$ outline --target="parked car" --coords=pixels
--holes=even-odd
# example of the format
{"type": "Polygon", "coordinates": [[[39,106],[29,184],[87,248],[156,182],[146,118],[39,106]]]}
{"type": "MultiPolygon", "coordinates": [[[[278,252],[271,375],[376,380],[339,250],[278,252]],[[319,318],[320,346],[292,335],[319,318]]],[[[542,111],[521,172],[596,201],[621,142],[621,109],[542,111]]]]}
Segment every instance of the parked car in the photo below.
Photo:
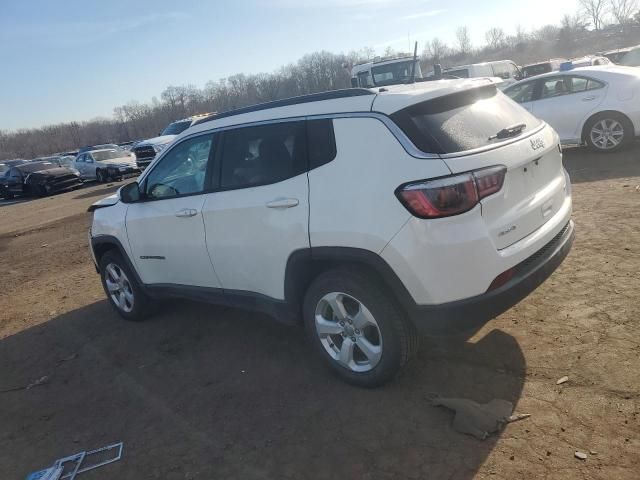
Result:
{"type": "Polygon", "coordinates": [[[141,172],[136,163],[135,156],[121,149],[100,149],[79,154],[75,159],[74,166],[80,173],[84,180],[95,180],[99,183],[112,180],[121,180],[124,178],[138,175],[141,172]]]}
{"type": "Polygon", "coordinates": [[[623,147],[635,137],[640,135],[640,70],[628,67],[610,66],[606,67],[589,67],[577,68],[570,71],[545,74],[529,80],[519,82],[507,88],[505,93],[532,113],[552,126],[558,133],[563,144],[585,144],[595,151],[604,152],[613,152],[623,147]]]}
{"type": "Polygon", "coordinates": [[[640,46],[637,46],[630,49],[620,60],[620,64],[626,66],[636,67],[640,67],[640,46]]]}
{"type": "Polygon", "coordinates": [[[67,167],[60,167],[57,163],[45,161],[34,161],[11,166],[0,179],[0,193],[4,199],[10,199],[17,195],[22,196],[45,196],[54,193],[79,187],[83,184],[78,171],[67,167]]]}
{"type": "Polygon", "coordinates": [[[377,386],[391,379],[417,349],[420,335],[474,330],[519,301],[546,279],[566,256],[572,244],[571,190],[555,131],[516,104],[484,78],[392,86],[380,93],[365,89],[340,90],[253,106],[204,119],[182,133],[137,180],[90,207],[94,214],[90,235],[91,252],[111,306],[126,320],[142,320],[159,298],[178,296],[262,310],[283,321],[296,324],[302,317],[314,349],[343,379],[362,386],[377,386]]]}
{"type": "Polygon", "coordinates": [[[377,87],[405,83],[413,78],[418,79],[422,79],[422,74],[419,60],[410,55],[409,57],[393,58],[385,58],[363,63],[353,66],[351,73],[351,83],[352,87],[377,87]]]}
{"type": "Polygon", "coordinates": [[[4,160],[0,161],[0,176],[4,175],[12,166],[19,165],[29,162],[27,160],[19,159],[13,159],[11,160],[4,160]]]}
{"type": "Polygon", "coordinates": [[[161,132],[159,136],[139,142],[132,147],[131,151],[136,155],[138,167],[143,170],[152,162],[156,155],[164,149],[168,145],[181,133],[187,129],[197,121],[213,114],[205,113],[190,117],[171,123],[161,132]]]}
{"type": "Polygon", "coordinates": [[[444,69],[442,73],[450,77],[463,78],[492,77],[498,77],[504,80],[506,86],[522,78],[522,74],[516,64],[510,60],[495,61],[454,67],[444,69]]]}
{"type": "Polygon", "coordinates": [[[568,60],[561,58],[554,58],[547,61],[530,64],[521,67],[522,78],[528,78],[550,72],[555,71],[559,71],[561,64],[568,60]]]}

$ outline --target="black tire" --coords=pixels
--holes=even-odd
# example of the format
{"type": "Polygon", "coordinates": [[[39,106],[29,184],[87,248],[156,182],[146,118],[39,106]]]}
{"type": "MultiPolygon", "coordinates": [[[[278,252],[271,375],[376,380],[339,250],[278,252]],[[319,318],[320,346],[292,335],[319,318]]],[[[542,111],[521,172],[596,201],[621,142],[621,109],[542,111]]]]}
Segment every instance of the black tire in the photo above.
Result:
{"type": "Polygon", "coordinates": [[[628,118],[622,114],[617,112],[602,112],[589,119],[585,125],[584,130],[584,139],[586,144],[592,151],[600,153],[612,153],[620,150],[626,147],[633,140],[634,134],[634,129],[632,124],[628,118]],[[606,121],[607,123],[616,122],[622,126],[623,137],[618,145],[608,148],[603,148],[594,143],[591,133],[593,128],[602,121],[606,121]]]}
{"type": "Polygon", "coordinates": [[[100,262],[101,281],[108,300],[114,310],[124,319],[130,321],[141,321],[147,318],[151,312],[152,308],[151,300],[145,293],[136,279],[136,277],[122,257],[116,250],[109,250],[101,257],[100,262]],[[131,311],[126,311],[119,307],[114,300],[107,286],[108,267],[113,264],[126,275],[127,282],[133,295],[133,304],[131,311]]]}
{"type": "Polygon", "coordinates": [[[417,353],[420,338],[389,291],[368,272],[355,267],[331,270],[321,274],[312,282],[305,295],[303,307],[303,314],[306,332],[314,348],[320,355],[328,366],[344,380],[354,385],[369,388],[378,387],[393,379],[404,365],[417,353]],[[358,372],[344,366],[331,356],[323,345],[317,332],[315,320],[316,308],[323,297],[332,292],[340,292],[356,299],[368,309],[377,323],[381,339],[382,353],[379,362],[368,371],[358,372]]]}
{"type": "Polygon", "coordinates": [[[101,169],[96,169],[96,182],[99,183],[104,183],[105,181],[105,177],[101,169]]]}
{"type": "Polygon", "coordinates": [[[44,197],[45,197],[49,194],[48,193],[46,189],[43,185],[37,185],[36,188],[36,195],[41,198],[44,197]]]}

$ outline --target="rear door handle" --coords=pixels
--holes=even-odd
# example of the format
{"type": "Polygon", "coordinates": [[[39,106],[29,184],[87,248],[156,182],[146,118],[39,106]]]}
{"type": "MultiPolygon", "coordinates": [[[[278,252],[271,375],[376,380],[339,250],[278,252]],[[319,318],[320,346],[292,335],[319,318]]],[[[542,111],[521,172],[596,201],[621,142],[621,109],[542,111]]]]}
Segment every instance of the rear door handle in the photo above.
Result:
{"type": "Polygon", "coordinates": [[[294,207],[299,204],[299,200],[295,198],[278,198],[266,203],[267,208],[277,208],[282,209],[294,207]]]}
{"type": "Polygon", "coordinates": [[[175,213],[176,218],[177,217],[192,217],[198,214],[196,209],[191,209],[185,208],[175,213]]]}
{"type": "Polygon", "coordinates": [[[598,97],[594,96],[588,96],[590,97],[585,97],[581,100],[584,101],[591,101],[596,99],[598,97]]]}

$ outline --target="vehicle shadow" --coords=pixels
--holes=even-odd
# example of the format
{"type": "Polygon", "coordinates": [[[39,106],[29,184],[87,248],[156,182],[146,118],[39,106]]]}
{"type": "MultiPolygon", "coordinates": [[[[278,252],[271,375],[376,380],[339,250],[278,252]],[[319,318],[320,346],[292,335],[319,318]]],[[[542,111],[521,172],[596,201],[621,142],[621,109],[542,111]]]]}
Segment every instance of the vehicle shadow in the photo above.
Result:
{"type": "Polygon", "coordinates": [[[21,478],[31,471],[48,466],[57,458],[123,440],[125,445],[123,460],[92,472],[94,479],[187,478],[385,478],[472,479],[494,447],[497,435],[482,442],[451,430],[452,412],[429,405],[430,395],[469,398],[483,403],[498,397],[516,403],[521,395],[526,367],[524,356],[515,338],[496,330],[475,342],[429,341],[394,383],[375,390],[357,389],[336,379],[310,351],[302,329],[278,324],[267,317],[238,310],[176,301],[148,322],[130,323],[120,320],[103,300],[0,340],[0,390],[26,385],[46,375],[48,381],[30,389],[0,393],[0,448],[5,454],[0,466],[0,478],[21,478]]]}
{"type": "Polygon", "coordinates": [[[607,154],[602,154],[593,152],[586,148],[567,148],[563,150],[563,163],[570,175],[572,183],[590,182],[592,181],[640,176],[640,142],[636,143],[623,151],[607,154]]]}

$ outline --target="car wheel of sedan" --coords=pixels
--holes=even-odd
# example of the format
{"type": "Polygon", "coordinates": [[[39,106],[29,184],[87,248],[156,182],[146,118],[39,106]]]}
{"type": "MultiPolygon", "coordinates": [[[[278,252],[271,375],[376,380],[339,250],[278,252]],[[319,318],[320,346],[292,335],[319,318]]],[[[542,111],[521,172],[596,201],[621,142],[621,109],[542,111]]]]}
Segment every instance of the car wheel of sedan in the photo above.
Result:
{"type": "Polygon", "coordinates": [[[103,171],[101,169],[97,169],[96,172],[96,180],[98,183],[102,183],[105,182],[105,179],[103,171]]]}
{"type": "Polygon", "coordinates": [[[590,120],[586,126],[585,136],[587,145],[594,151],[607,153],[616,151],[624,147],[631,139],[633,130],[628,119],[622,115],[615,112],[610,112],[597,115],[590,120]]]}
{"type": "Polygon", "coordinates": [[[104,254],[100,260],[100,268],[102,284],[110,304],[118,314],[126,320],[135,321],[140,321],[146,318],[150,311],[150,307],[151,303],[149,298],[145,293],[121,255],[116,250],[110,250],[104,254]]]}

